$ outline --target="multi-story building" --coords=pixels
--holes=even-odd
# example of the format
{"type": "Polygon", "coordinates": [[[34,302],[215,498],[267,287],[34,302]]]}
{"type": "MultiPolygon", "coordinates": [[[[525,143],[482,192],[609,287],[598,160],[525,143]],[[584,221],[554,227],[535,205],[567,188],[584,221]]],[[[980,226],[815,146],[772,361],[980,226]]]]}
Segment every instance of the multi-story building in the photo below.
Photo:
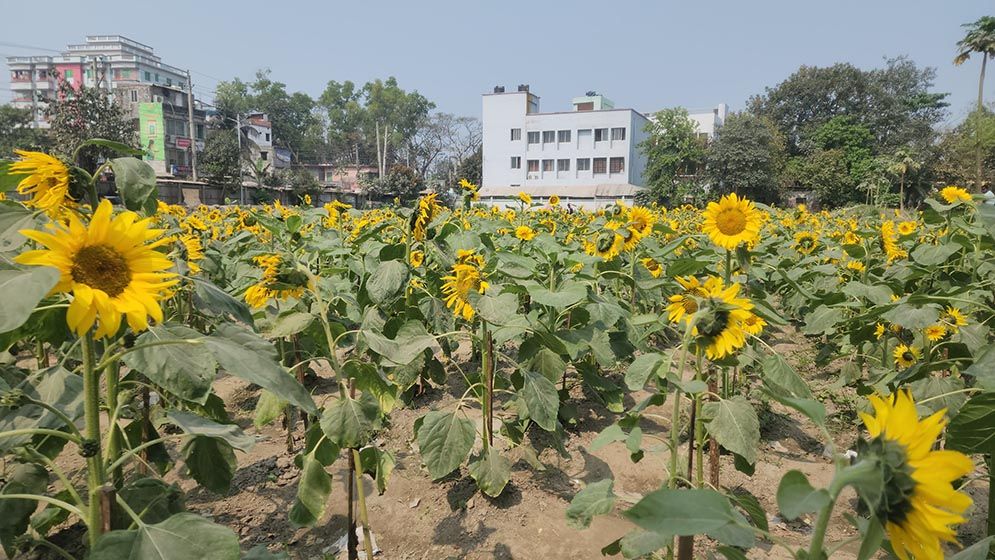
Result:
{"type": "Polygon", "coordinates": [[[45,100],[53,96],[58,87],[57,76],[62,78],[71,86],[103,87],[112,92],[121,84],[139,83],[184,89],[188,86],[185,71],[162,62],[151,47],[119,35],[91,35],[86,37],[85,43],[68,45],[66,50],[60,56],[7,56],[13,94],[12,106],[32,109],[34,126],[45,129],[48,125],[43,116],[45,100]]]}
{"type": "Polygon", "coordinates": [[[161,175],[190,176],[192,168],[191,146],[199,152],[203,151],[206,131],[206,111],[195,104],[193,112],[194,138],[190,135],[187,92],[174,87],[137,82],[117,84],[114,92],[117,101],[136,122],[141,147],[146,150],[145,160],[161,175]]]}
{"type": "Polygon", "coordinates": [[[540,113],[538,96],[530,92],[527,85],[520,85],[516,91],[507,92],[500,86],[483,96],[483,174],[480,192],[482,200],[499,203],[515,199],[519,192],[525,192],[540,201],[556,194],[564,204],[579,207],[598,207],[619,200],[632,200],[642,182],[645,159],[635,147],[645,138],[646,117],[635,110],[615,108],[612,102],[602,95],[589,95],[573,99],[573,111],[540,113]]]}
{"type": "MultiPolygon", "coordinates": [[[[519,85],[516,91],[506,91],[501,85],[483,96],[483,174],[480,195],[482,200],[499,204],[514,200],[521,191],[541,201],[557,194],[563,204],[576,207],[597,208],[620,200],[630,202],[644,184],[643,175],[647,161],[637,146],[648,136],[645,129],[650,119],[634,109],[616,108],[611,100],[594,92],[572,99],[573,110],[558,112],[540,112],[538,96],[530,92],[528,85],[519,85]]],[[[709,111],[695,111],[688,116],[698,124],[698,132],[711,139],[724,120],[727,109],[724,104],[709,111]]]]}

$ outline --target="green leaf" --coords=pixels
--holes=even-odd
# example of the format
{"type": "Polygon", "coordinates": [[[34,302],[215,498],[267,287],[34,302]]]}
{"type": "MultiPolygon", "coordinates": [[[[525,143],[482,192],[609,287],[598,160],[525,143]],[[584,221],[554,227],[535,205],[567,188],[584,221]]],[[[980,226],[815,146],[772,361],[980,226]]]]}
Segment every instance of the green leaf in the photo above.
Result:
{"type": "Polygon", "coordinates": [[[184,459],[191,476],[200,484],[211,491],[222,495],[227,494],[237,466],[237,461],[231,445],[223,439],[210,437],[193,437],[182,449],[184,459]]]}
{"type": "Polygon", "coordinates": [[[20,248],[28,239],[18,232],[23,229],[39,229],[34,212],[19,204],[9,201],[0,201],[0,252],[9,252],[20,248]]]}
{"type": "Polygon", "coordinates": [[[360,332],[371,350],[387,359],[393,365],[401,366],[409,364],[424,350],[432,347],[435,342],[434,337],[427,333],[423,324],[418,321],[409,321],[401,327],[393,340],[387,338],[381,334],[370,329],[364,329],[360,332]]]}
{"type": "Polygon", "coordinates": [[[926,266],[932,266],[939,265],[947,261],[950,257],[961,249],[960,245],[953,243],[947,243],[943,245],[931,245],[923,244],[916,247],[910,254],[913,260],[919,264],[926,266]]]}
{"type": "MultiPolygon", "coordinates": [[[[0,499],[0,540],[8,557],[13,558],[15,555],[14,540],[26,532],[30,518],[37,508],[38,502],[34,500],[22,499],[0,499]]],[[[0,494],[44,494],[48,486],[49,480],[48,472],[43,466],[32,463],[18,463],[7,471],[7,481],[0,490],[0,494]]]]}
{"type": "Polygon", "coordinates": [[[707,428],[709,433],[714,436],[720,445],[742,457],[752,464],[756,462],[756,452],[759,445],[760,434],[759,429],[759,421],[754,409],[744,397],[738,395],[728,399],[723,399],[718,401],[705,403],[703,410],[703,415],[707,420],[707,428]]]}
{"type": "Polygon", "coordinates": [[[420,424],[416,426],[416,436],[422,458],[433,480],[440,479],[459,467],[471,451],[476,434],[473,423],[466,419],[460,418],[453,412],[431,411],[420,419],[420,424]]]}
{"type": "Polygon", "coordinates": [[[332,488],[332,477],[327,472],[322,464],[311,452],[303,456],[301,477],[299,482],[295,501],[289,513],[289,519],[296,526],[314,526],[323,517],[332,488]]]}
{"type": "Polygon", "coordinates": [[[785,474],[782,478],[777,491],[777,500],[778,508],[786,520],[795,520],[803,514],[818,511],[830,502],[831,498],[828,492],[824,489],[817,489],[813,488],[804,474],[796,469],[785,474]]]}
{"type": "Polygon", "coordinates": [[[255,407],[253,424],[258,429],[271,423],[277,419],[284,411],[288,403],[267,390],[263,390],[260,394],[255,407]]]}
{"type": "Polygon", "coordinates": [[[497,497],[502,493],[511,476],[511,462],[495,448],[491,447],[486,451],[471,459],[468,469],[471,476],[476,482],[478,487],[485,494],[491,497],[497,497]]]}
{"type": "MultiPolygon", "coordinates": [[[[159,479],[146,477],[131,481],[120,490],[118,495],[134,510],[145,523],[157,523],[165,520],[177,513],[184,511],[183,493],[176,484],[169,484],[159,479]]],[[[132,522],[132,518],[121,508],[113,508],[113,528],[128,528],[132,522]]]]}
{"type": "Polygon", "coordinates": [[[723,545],[716,548],[716,551],[723,555],[726,560],[749,560],[745,553],[738,549],[728,546],[723,545]]]}
{"type": "Polygon", "coordinates": [[[389,478],[396,464],[393,454],[386,450],[382,450],[374,446],[367,446],[360,451],[360,461],[363,472],[373,477],[377,485],[377,490],[379,495],[383,495],[386,491],[389,478]]]}
{"type": "Polygon", "coordinates": [[[730,494],[731,499],[745,511],[746,511],[752,523],[758,528],[766,532],[769,531],[769,523],[765,512],[758,499],[751,493],[743,488],[730,494]]]}
{"type": "Polygon", "coordinates": [[[405,286],[408,274],[408,268],[406,264],[397,260],[390,260],[381,263],[368,279],[366,285],[366,290],[372,301],[376,304],[384,302],[387,298],[396,294],[405,286]]]}
{"type": "Polygon", "coordinates": [[[558,309],[563,309],[580,302],[587,297],[587,288],[584,284],[577,282],[567,282],[560,286],[558,290],[554,291],[544,288],[537,288],[529,291],[529,296],[537,303],[558,309]]]}
{"type": "Polygon", "coordinates": [[[611,512],[617,499],[613,492],[613,480],[609,478],[588,485],[575,495],[566,511],[568,525],[577,529],[588,528],[594,517],[611,512]]]}
{"type": "Polygon", "coordinates": [[[0,270],[0,292],[3,296],[0,300],[0,332],[7,332],[18,328],[28,320],[37,305],[58,282],[61,274],[58,269],[46,266],[33,266],[25,270],[0,270]]]}
{"type": "Polygon", "coordinates": [[[620,551],[624,558],[628,559],[637,558],[641,558],[665,547],[671,544],[673,536],[665,535],[649,531],[634,530],[623,537],[620,541],[620,551]]]}
{"type": "MultiPolygon", "coordinates": [[[[76,420],[83,415],[83,385],[81,376],[73,374],[58,365],[32,374],[15,386],[26,395],[37,401],[46,403],[61,411],[71,419],[76,420]]],[[[35,405],[25,405],[14,408],[0,408],[0,431],[40,428],[57,429],[66,429],[63,421],[52,412],[35,405]]],[[[7,450],[28,443],[32,438],[29,433],[17,436],[11,436],[0,439],[0,450],[7,450]]]]}
{"type": "Polygon", "coordinates": [[[639,390],[643,388],[649,379],[664,361],[665,356],[658,353],[646,353],[638,356],[634,359],[626,370],[625,379],[626,386],[633,391],[639,390]]]}
{"type": "Polygon", "coordinates": [[[734,519],[732,510],[727,498],[711,489],[668,489],[656,490],[647,495],[623,514],[641,528],[665,535],[686,536],[706,533],[721,528],[734,519]]]}
{"type": "Polygon", "coordinates": [[[519,307],[518,296],[512,293],[503,293],[497,296],[487,295],[478,295],[474,304],[474,308],[479,316],[490,324],[498,326],[508,324],[518,316],[519,307]]]}
{"type": "Polygon", "coordinates": [[[341,366],[347,378],[356,380],[356,388],[364,393],[369,393],[376,397],[380,407],[384,414],[389,414],[396,405],[398,398],[398,387],[385,379],[379,370],[374,364],[357,360],[350,360],[341,366]]]}
{"type": "Polygon", "coordinates": [[[292,312],[280,316],[275,319],[271,328],[265,335],[271,339],[277,339],[286,338],[303,331],[309,327],[314,320],[314,316],[310,313],[300,312],[292,312]]]}
{"type": "Polygon", "coordinates": [[[141,211],[148,198],[156,192],[156,177],[155,172],[149,164],[134,157],[124,157],[109,160],[114,174],[114,178],[116,187],[123,203],[128,210],[141,211]]]}
{"type": "Polygon", "coordinates": [[[592,442],[589,448],[591,452],[596,452],[608,445],[612,443],[625,440],[627,436],[620,425],[614,422],[608,426],[599,433],[592,442]]]}
{"type": "Polygon", "coordinates": [[[251,383],[257,384],[282,399],[311,414],[317,414],[317,408],[310,394],[287,370],[268,355],[271,347],[267,342],[246,331],[223,330],[219,328],[214,334],[203,339],[206,349],[227,373],[251,383]],[[231,337],[232,333],[237,333],[239,337],[231,337]]]}
{"type": "Polygon", "coordinates": [[[804,317],[804,324],[801,330],[805,335],[813,335],[832,334],[835,330],[838,323],[842,321],[842,314],[841,310],[821,305],[804,317]]]}
{"type": "Polygon", "coordinates": [[[771,391],[780,395],[794,398],[811,399],[813,395],[807,384],[795,370],[786,360],[778,354],[770,354],[762,362],[763,381],[771,391]]]}
{"type": "Polygon", "coordinates": [[[265,545],[258,545],[250,549],[242,559],[243,560],[291,560],[286,551],[271,552],[265,545]]]}
{"type": "Polygon", "coordinates": [[[564,374],[567,366],[563,359],[556,353],[544,347],[538,350],[530,362],[530,367],[534,370],[540,373],[549,380],[554,383],[560,380],[564,374]]]}
{"type": "Polygon", "coordinates": [[[951,556],[947,560],[986,560],[989,556],[989,550],[995,537],[990,536],[951,556]]]}
{"type": "Polygon", "coordinates": [[[867,528],[863,535],[863,539],[857,555],[857,560],[870,560],[880,548],[884,538],[884,530],[881,524],[873,514],[868,521],[867,528]]]}
{"type": "Polygon", "coordinates": [[[210,316],[235,319],[249,325],[253,324],[252,315],[245,302],[235,298],[214,284],[201,278],[195,276],[188,279],[193,283],[194,288],[193,297],[197,310],[210,316]]]}
{"type": "Polygon", "coordinates": [[[331,404],[326,406],[320,420],[321,429],[330,440],[341,448],[359,448],[366,444],[373,431],[379,426],[379,407],[377,401],[370,395],[364,393],[357,400],[346,396],[333,400],[331,404]]]}
{"type": "Polygon", "coordinates": [[[202,404],[206,401],[216,374],[217,364],[205,344],[203,334],[182,325],[168,323],[154,326],[137,338],[134,350],[124,356],[123,361],[129,367],[142,373],[158,386],[183,399],[202,404]]]}
{"type": "Polygon", "coordinates": [[[547,431],[555,431],[557,426],[557,416],[559,408],[559,398],[556,387],[551,381],[541,374],[526,370],[523,375],[524,379],[522,388],[519,393],[525,405],[525,413],[542,428],[547,431]]]}
{"type": "Polygon", "coordinates": [[[956,416],[951,419],[946,432],[946,448],[956,450],[971,454],[977,453],[990,454],[995,453],[995,392],[988,392],[975,395],[962,406],[956,416]]]}
{"type": "Polygon", "coordinates": [[[101,536],[89,556],[89,560],[238,560],[240,552],[238,538],[233,531],[192,513],[179,513],[160,523],[140,526],[137,530],[126,531],[122,530],[112,531],[101,536]]]}
{"type": "Polygon", "coordinates": [[[939,317],[939,310],[937,306],[930,305],[919,307],[903,303],[888,311],[882,314],[882,318],[886,320],[911,330],[919,330],[936,323],[939,317]]]}
{"type": "Polygon", "coordinates": [[[177,410],[168,410],[164,420],[173,424],[181,429],[184,433],[200,437],[216,438],[224,440],[234,448],[247,453],[251,450],[255,442],[253,438],[245,434],[237,424],[221,424],[191,413],[177,410]]]}

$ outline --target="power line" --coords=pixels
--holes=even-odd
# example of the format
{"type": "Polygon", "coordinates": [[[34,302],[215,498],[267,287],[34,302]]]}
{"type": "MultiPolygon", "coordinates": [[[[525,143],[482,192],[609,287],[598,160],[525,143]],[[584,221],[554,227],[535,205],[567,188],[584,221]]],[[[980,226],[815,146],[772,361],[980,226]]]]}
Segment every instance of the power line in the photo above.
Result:
{"type": "Polygon", "coordinates": [[[0,46],[10,47],[23,49],[38,50],[57,53],[62,55],[63,51],[41,47],[8,42],[4,42],[0,41],[0,46]]]}

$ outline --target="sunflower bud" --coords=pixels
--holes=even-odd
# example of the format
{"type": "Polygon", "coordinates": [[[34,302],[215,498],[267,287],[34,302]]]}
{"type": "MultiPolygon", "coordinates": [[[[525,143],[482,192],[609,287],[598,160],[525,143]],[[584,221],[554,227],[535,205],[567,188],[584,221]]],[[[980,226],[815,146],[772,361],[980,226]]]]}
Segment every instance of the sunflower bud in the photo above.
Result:
{"type": "Polygon", "coordinates": [[[86,458],[95,457],[100,450],[100,441],[93,439],[85,439],[80,444],[80,455],[86,458]]]}

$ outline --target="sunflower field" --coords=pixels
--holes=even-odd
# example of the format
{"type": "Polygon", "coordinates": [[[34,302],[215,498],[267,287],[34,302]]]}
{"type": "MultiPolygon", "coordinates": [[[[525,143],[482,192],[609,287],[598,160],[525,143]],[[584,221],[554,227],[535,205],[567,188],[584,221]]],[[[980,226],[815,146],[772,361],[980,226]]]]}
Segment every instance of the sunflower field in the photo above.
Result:
{"type": "Polygon", "coordinates": [[[612,418],[593,445],[625,447],[635,463],[651,452],[667,457],[659,488],[624,505],[608,477],[576,491],[566,512],[568,523],[581,532],[599,515],[622,515],[632,532],[592,553],[629,558],[764,557],[773,547],[796,559],[823,559],[844,548],[858,558],[985,558],[991,538],[959,543],[957,526],[989,510],[970,496],[986,496],[995,437],[995,348],[990,324],[995,313],[995,207],[953,185],[937,192],[916,212],[858,206],[829,213],[764,207],[732,193],[699,209],[613,205],[597,212],[569,211],[555,197],[498,207],[479,204],[475,186],[464,181],[462,201],[452,210],[428,193],[411,208],[354,209],[346,205],[182,208],[157,201],[154,172],[128,148],[95,139],[91,143],[122,152],[92,174],[44,153],[19,152],[20,160],[0,162],[0,191],[15,193],[0,205],[0,451],[3,457],[0,497],[0,541],[9,557],[36,550],[55,558],[211,559],[286,558],[285,552],[243,548],[231,527],[184,509],[181,491],[166,478],[184,476],[211,492],[227,492],[238,469],[238,455],[254,443],[214,389],[220,376],[234,376],[261,390],[252,421],[258,427],[283,421],[300,476],[295,500],[284,514],[294,526],[318,528],[333,501],[349,501],[349,557],[373,557],[367,487],[388,494],[397,457],[375,442],[396,412],[433,387],[458,387],[454,404],[427,411],[413,425],[418,461],[433,481],[464,471],[484,496],[506,493],[515,464],[542,468],[530,442],[540,435],[562,445],[570,440],[581,399],[603,408],[612,418]],[[749,476],[765,458],[760,451],[762,409],[775,403],[817,430],[834,472],[830,485],[816,488],[800,470],[785,471],[776,490],[776,511],[766,511],[756,496],[724,485],[729,464],[749,476]],[[817,347],[816,362],[838,389],[856,391],[860,416],[834,432],[823,400],[773,341],[793,336],[817,347]],[[768,519],[775,514],[788,521],[810,515],[815,521],[805,543],[787,542],[774,535],[768,519]],[[348,493],[334,491],[329,467],[338,460],[348,463],[348,493]],[[834,517],[852,524],[853,538],[830,543],[826,528],[834,517]],[[97,177],[112,173],[120,206],[97,196],[97,177]],[[51,536],[74,526],[79,542],[69,546],[51,536]],[[306,373],[314,365],[327,370],[320,387],[306,373]],[[666,427],[662,435],[647,432],[647,421],[666,427]]]}

